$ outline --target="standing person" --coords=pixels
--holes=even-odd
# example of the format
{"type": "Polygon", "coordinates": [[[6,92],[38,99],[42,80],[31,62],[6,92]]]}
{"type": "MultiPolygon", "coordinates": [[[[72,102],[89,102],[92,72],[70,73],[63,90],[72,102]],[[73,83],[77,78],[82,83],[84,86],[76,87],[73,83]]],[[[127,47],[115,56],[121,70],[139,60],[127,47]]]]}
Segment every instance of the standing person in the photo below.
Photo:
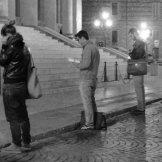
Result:
{"type": "Polygon", "coordinates": [[[3,91],[3,99],[4,107],[6,118],[9,123],[12,137],[12,144],[8,147],[3,150],[6,151],[14,153],[19,153],[23,150],[30,150],[30,144],[31,140],[30,131],[30,125],[25,100],[27,96],[27,73],[29,61],[30,56],[28,51],[24,44],[22,35],[16,32],[16,28],[14,27],[14,23],[15,22],[11,21],[9,23],[4,25],[1,30],[2,40],[2,46],[0,54],[0,66],[4,67],[3,80],[4,78],[3,91]],[[21,139],[23,143],[23,147],[21,141],[21,139]]]}
{"type": "MultiPolygon", "coordinates": [[[[146,57],[145,44],[140,38],[136,28],[131,28],[129,31],[129,35],[130,37],[134,42],[132,51],[129,54],[130,58],[134,60],[136,60],[145,59],[146,57]]],[[[136,94],[137,96],[137,100],[138,104],[137,105],[137,109],[134,111],[133,112],[135,115],[142,114],[145,112],[145,98],[144,81],[144,75],[139,75],[141,76],[133,76],[134,85],[136,94]]]]}
{"type": "Polygon", "coordinates": [[[100,59],[99,51],[97,47],[89,40],[89,37],[87,31],[81,30],[75,36],[78,41],[83,48],[82,55],[80,63],[76,64],[80,71],[80,80],[79,87],[82,100],[84,108],[85,114],[85,125],[83,125],[81,129],[93,129],[94,127],[94,113],[97,112],[97,109],[94,95],[95,95],[96,86],[97,82],[97,78],[98,70],[100,59]]]}

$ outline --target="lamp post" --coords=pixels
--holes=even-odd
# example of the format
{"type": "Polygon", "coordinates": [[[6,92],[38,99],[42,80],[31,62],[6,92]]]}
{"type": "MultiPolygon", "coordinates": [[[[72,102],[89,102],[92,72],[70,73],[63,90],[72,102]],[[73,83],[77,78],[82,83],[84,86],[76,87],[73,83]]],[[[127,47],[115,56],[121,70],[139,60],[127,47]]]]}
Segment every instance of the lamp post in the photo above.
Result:
{"type": "Polygon", "coordinates": [[[97,28],[101,29],[102,33],[103,31],[104,39],[104,43],[106,47],[106,41],[107,29],[111,27],[113,24],[112,20],[111,20],[109,12],[103,11],[100,16],[101,17],[95,20],[94,21],[94,26],[97,28]]]}

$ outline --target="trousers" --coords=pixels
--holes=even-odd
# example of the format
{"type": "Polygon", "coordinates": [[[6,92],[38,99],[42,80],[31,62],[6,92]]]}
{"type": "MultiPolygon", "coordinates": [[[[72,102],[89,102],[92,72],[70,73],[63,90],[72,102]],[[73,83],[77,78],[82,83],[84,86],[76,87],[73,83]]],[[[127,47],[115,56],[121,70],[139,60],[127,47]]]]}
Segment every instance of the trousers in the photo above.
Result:
{"type": "Polygon", "coordinates": [[[97,108],[95,100],[95,93],[96,87],[96,83],[91,84],[93,83],[90,81],[81,81],[79,85],[80,92],[82,100],[85,113],[85,125],[90,126],[94,126],[94,115],[96,111],[97,113],[97,108]]]}
{"type": "Polygon", "coordinates": [[[25,144],[29,144],[31,142],[30,129],[30,124],[27,109],[25,101],[27,94],[27,88],[26,83],[22,82],[20,83],[8,84],[4,84],[3,87],[3,100],[6,119],[10,124],[10,128],[12,137],[12,142],[17,145],[20,146],[21,146],[21,142],[22,140],[25,144]]]}
{"type": "Polygon", "coordinates": [[[145,96],[144,81],[144,75],[139,75],[141,76],[133,76],[134,85],[137,98],[137,109],[143,111],[145,110],[145,96]]]}

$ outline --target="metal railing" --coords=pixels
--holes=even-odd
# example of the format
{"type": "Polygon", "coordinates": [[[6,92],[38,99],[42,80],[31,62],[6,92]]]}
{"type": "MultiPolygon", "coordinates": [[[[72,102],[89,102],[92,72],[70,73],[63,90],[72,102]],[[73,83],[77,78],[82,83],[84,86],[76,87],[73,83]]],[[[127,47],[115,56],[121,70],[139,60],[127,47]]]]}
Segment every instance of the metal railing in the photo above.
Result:
{"type": "MultiPolygon", "coordinates": [[[[130,79],[130,76],[127,74],[126,67],[125,67],[125,71],[124,74],[122,74],[120,68],[121,70],[121,65],[119,68],[119,65],[117,61],[115,63],[114,61],[114,66],[110,65],[112,66],[109,65],[109,67],[107,62],[104,62],[103,74],[100,78],[102,82],[106,82],[119,81],[121,79],[130,79]]],[[[123,66],[127,66],[128,65],[123,65],[123,66]]]]}

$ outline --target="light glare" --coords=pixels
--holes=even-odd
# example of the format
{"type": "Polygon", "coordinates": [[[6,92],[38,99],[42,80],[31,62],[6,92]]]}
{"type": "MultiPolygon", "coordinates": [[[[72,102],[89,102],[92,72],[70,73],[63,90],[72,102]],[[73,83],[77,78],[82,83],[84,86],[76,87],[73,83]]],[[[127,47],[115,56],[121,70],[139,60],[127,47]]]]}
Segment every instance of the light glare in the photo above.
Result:
{"type": "Polygon", "coordinates": [[[94,23],[95,26],[98,27],[102,24],[101,23],[100,20],[95,20],[94,23]]]}
{"type": "Polygon", "coordinates": [[[105,24],[107,25],[105,26],[111,27],[113,23],[112,24],[112,20],[107,20],[105,24]]]}
{"type": "Polygon", "coordinates": [[[109,13],[105,11],[102,12],[102,17],[103,19],[107,19],[109,17],[109,13]]]}
{"type": "Polygon", "coordinates": [[[141,24],[141,28],[144,29],[148,28],[147,27],[147,23],[146,22],[142,22],[141,24]]]}
{"type": "Polygon", "coordinates": [[[145,41],[148,39],[151,33],[152,32],[148,29],[144,30],[140,30],[139,33],[140,37],[145,41]]]}

